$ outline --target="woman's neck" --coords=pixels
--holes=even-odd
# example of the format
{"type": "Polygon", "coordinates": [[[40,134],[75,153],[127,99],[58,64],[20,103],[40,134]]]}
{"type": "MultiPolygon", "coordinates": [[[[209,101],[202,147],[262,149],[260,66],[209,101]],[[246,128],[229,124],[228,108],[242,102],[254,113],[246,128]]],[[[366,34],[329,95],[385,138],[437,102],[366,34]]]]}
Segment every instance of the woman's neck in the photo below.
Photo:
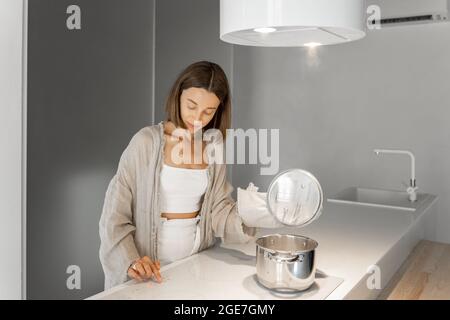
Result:
{"type": "Polygon", "coordinates": [[[182,140],[182,136],[177,136],[179,135],[174,136],[173,133],[176,129],[182,129],[188,132],[189,132],[190,139],[189,139],[193,144],[194,142],[194,137],[195,133],[192,133],[186,129],[180,127],[176,127],[173,122],[166,120],[168,121],[163,122],[164,128],[164,133],[176,139],[181,140],[182,140]]]}

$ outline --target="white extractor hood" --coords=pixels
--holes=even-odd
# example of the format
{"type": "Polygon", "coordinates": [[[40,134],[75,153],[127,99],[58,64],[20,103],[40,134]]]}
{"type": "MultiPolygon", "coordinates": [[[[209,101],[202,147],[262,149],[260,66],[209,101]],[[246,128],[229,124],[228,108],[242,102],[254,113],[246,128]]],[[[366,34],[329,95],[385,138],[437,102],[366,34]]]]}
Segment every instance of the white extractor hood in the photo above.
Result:
{"type": "Polygon", "coordinates": [[[293,47],[323,45],[343,43],[360,39],[365,36],[365,0],[220,0],[220,39],[230,43],[251,46],[278,47],[293,47]]]}

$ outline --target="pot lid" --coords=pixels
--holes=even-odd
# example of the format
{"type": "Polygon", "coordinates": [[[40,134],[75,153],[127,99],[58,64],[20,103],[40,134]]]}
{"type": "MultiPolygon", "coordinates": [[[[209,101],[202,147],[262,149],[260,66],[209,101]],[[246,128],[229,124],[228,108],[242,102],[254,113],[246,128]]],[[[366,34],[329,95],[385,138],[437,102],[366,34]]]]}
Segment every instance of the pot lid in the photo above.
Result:
{"type": "Polygon", "coordinates": [[[270,183],[267,194],[267,207],[276,220],[287,226],[304,226],[317,218],[321,214],[323,201],[323,194],[322,189],[317,179],[310,173],[301,169],[289,169],[278,174],[270,183]]]}

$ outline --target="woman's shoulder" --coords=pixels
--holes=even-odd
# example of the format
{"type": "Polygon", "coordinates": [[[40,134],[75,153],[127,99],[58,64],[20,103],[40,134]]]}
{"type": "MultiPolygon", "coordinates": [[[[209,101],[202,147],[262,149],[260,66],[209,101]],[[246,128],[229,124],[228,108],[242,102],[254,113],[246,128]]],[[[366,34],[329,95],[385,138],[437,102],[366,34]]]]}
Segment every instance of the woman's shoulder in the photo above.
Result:
{"type": "Polygon", "coordinates": [[[159,124],[145,126],[137,131],[132,137],[129,144],[132,148],[139,149],[156,147],[160,143],[161,135],[162,130],[161,123],[157,123],[159,124]]]}

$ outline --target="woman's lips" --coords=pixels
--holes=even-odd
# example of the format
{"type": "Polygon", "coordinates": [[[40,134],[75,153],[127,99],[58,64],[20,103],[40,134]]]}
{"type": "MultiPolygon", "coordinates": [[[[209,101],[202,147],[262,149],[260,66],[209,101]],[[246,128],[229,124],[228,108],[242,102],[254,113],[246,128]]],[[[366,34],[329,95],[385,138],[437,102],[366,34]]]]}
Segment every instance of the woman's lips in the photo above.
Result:
{"type": "Polygon", "coordinates": [[[195,127],[194,126],[194,125],[190,123],[186,123],[188,128],[194,130],[197,128],[195,127]]]}

